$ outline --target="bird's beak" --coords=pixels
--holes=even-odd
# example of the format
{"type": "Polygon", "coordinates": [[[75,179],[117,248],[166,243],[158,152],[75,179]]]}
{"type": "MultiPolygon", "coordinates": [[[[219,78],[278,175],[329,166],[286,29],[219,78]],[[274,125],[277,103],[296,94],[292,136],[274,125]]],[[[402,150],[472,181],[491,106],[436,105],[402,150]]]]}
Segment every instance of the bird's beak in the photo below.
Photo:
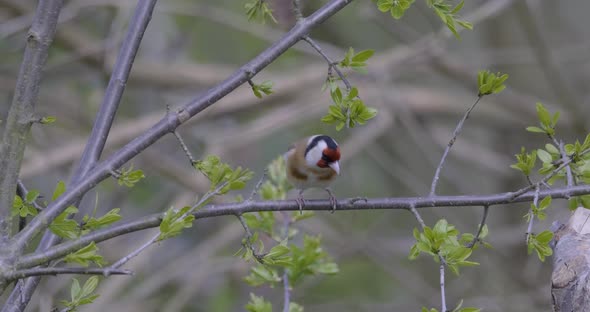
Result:
{"type": "Polygon", "coordinates": [[[340,170],[339,163],[340,162],[337,161],[329,163],[329,165],[339,176],[340,170]]]}

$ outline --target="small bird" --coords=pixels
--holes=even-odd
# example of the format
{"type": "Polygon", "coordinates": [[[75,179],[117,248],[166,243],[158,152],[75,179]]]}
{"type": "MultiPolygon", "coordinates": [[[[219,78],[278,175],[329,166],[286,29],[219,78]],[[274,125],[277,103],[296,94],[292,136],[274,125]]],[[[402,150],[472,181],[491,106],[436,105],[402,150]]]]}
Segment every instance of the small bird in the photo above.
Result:
{"type": "Polygon", "coordinates": [[[331,184],[340,173],[340,168],[339,164],[340,156],[340,150],[338,145],[335,140],[326,135],[312,135],[314,136],[304,138],[294,143],[284,155],[286,161],[287,179],[295,188],[299,189],[299,194],[296,200],[301,213],[304,205],[304,200],[302,195],[305,189],[310,188],[323,188],[328,192],[332,206],[332,212],[336,211],[336,199],[328,186],[331,184]]]}

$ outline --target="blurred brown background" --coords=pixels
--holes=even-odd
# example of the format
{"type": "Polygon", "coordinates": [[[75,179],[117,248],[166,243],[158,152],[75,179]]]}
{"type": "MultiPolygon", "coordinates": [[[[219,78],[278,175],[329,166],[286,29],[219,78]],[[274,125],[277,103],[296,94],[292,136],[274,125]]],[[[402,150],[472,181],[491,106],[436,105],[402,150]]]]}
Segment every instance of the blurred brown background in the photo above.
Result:
{"type": "MultiPolygon", "coordinates": [[[[178,130],[197,157],[213,153],[232,164],[249,167],[260,176],[264,167],[298,137],[318,133],[333,135],[343,148],[343,174],[333,188],[338,197],[422,196],[428,194],[433,172],[461,114],[476,98],[475,75],[480,68],[509,73],[508,89],[498,96],[485,97],[467,122],[443,170],[438,194],[483,194],[515,190],[527,183],[519,173],[509,167],[520,147],[537,148],[549,142],[541,135],[525,132],[524,127],[536,124],[535,101],[562,112],[556,135],[568,142],[584,136],[588,127],[588,86],[589,74],[588,1],[473,0],[466,3],[462,16],[474,24],[474,30],[462,32],[460,41],[449,35],[436,15],[421,1],[417,1],[400,22],[378,11],[372,1],[356,1],[311,33],[330,57],[341,60],[347,47],[376,50],[367,75],[350,75],[366,104],[380,109],[378,117],[362,127],[338,132],[319,121],[331,102],[328,93],[320,90],[327,71],[326,62],[303,41],[254,78],[254,82],[274,81],[274,94],[258,100],[246,84],[178,130]]],[[[217,83],[280,37],[293,23],[290,0],[271,0],[279,25],[248,23],[242,0],[171,0],[159,2],[143,41],[110,137],[105,155],[132,139],[164,115],[167,106],[177,107],[217,83]]],[[[21,174],[27,186],[49,196],[58,180],[67,180],[83,148],[136,0],[71,0],[65,5],[43,80],[37,112],[58,117],[54,125],[33,127],[21,174]]],[[[439,307],[438,266],[425,255],[412,263],[407,258],[416,221],[405,211],[358,211],[324,214],[300,224],[305,232],[321,234],[326,248],[341,267],[338,276],[311,277],[293,291],[293,300],[305,306],[305,311],[418,311],[421,306],[439,307]]],[[[242,281],[250,265],[232,256],[240,247],[243,231],[235,217],[201,220],[179,237],[155,246],[128,264],[137,274],[132,277],[112,277],[101,282],[99,300],[82,311],[243,311],[250,292],[264,295],[280,307],[281,289],[254,289],[242,281]]],[[[550,311],[551,258],[545,264],[526,254],[524,216],[528,204],[492,207],[488,220],[493,250],[478,249],[473,258],[481,266],[463,269],[460,278],[449,274],[447,281],[447,300],[452,307],[463,298],[466,306],[476,306],[488,311],[550,311]]],[[[81,207],[104,212],[119,206],[126,219],[184,205],[207,189],[206,181],[192,170],[173,136],[167,136],[133,161],[134,167],[143,169],[148,178],[131,190],[109,179],[87,195],[81,207]]],[[[36,0],[0,0],[0,114],[6,116],[23,52],[25,38],[36,0]]],[[[481,217],[482,207],[425,209],[421,212],[428,225],[443,217],[463,231],[474,232],[481,217]]],[[[47,277],[29,307],[29,311],[48,311],[58,300],[69,296],[70,277],[47,277]]],[[[111,262],[143,242],[151,234],[143,231],[99,245],[111,262]]],[[[548,228],[553,220],[566,220],[569,214],[564,201],[555,201],[547,220],[534,226],[537,232],[548,228]]],[[[327,1],[302,1],[306,15],[327,1]]],[[[310,192],[307,197],[325,197],[324,192],[310,192]]]]}

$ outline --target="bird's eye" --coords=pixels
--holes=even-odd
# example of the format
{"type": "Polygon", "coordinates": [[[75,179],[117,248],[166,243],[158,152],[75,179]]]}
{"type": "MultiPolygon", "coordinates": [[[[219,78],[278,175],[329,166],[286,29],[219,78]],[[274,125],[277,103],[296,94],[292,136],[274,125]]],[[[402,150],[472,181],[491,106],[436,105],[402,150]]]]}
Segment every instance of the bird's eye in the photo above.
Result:
{"type": "Polygon", "coordinates": [[[323,153],[321,159],[328,163],[333,161],[329,156],[323,153]]]}

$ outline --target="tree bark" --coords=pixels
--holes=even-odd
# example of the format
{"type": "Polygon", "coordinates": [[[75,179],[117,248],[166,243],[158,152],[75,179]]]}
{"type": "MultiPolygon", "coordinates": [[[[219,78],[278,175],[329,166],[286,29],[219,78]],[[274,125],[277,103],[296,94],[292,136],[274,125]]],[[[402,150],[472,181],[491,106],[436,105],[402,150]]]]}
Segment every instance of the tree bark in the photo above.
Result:
{"type": "Polygon", "coordinates": [[[554,256],[551,293],[554,312],[573,312],[590,311],[590,296],[587,294],[590,289],[590,210],[579,207],[566,225],[562,225],[555,231],[554,242],[554,256]]]}

